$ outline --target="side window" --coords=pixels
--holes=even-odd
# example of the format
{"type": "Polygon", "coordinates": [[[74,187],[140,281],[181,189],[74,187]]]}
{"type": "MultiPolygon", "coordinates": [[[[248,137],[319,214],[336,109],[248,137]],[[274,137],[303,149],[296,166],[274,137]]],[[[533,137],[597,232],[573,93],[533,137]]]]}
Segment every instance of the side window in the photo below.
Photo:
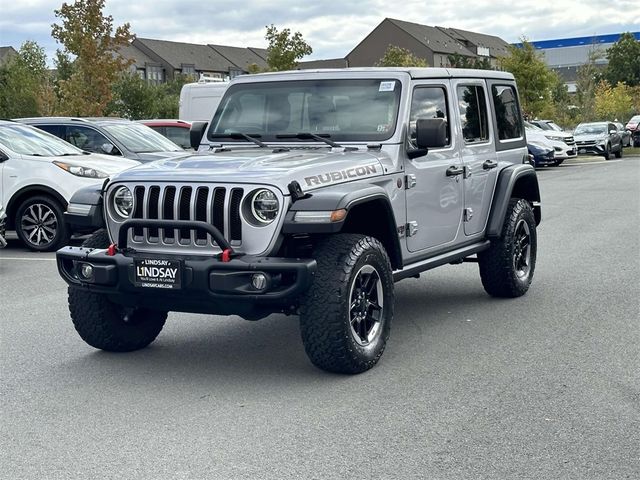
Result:
{"type": "Polygon", "coordinates": [[[475,143],[488,141],[489,137],[487,108],[483,86],[471,85],[473,86],[458,86],[457,91],[459,113],[460,113],[462,131],[465,143],[475,143]]]}
{"type": "Polygon", "coordinates": [[[411,107],[409,123],[409,141],[416,147],[415,143],[416,133],[416,123],[418,118],[423,119],[442,118],[445,120],[447,133],[447,145],[450,145],[450,132],[448,108],[446,97],[446,90],[442,87],[433,87],[417,87],[414,89],[411,107]]]}
{"type": "Polygon", "coordinates": [[[62,139],[64,139],[63,128],[65,128],[61,125],[36,125],[39,129],[43,130],[46,132],[56,136],[62,139]]]}
{"type": "Polygon", "coordinates": [[[499,140],[505,140],[518,138],[522,137],[522,122],[520,112],[518,107],[517,98],[515,90],[512,86],[500,85],[492,85],[492,92],[493,102],[495,107],[498,133],[499,140]]]}
{"type": "Polygon", "coordinates": [[[81,126],[67,126],[67,141],[80,149],[96,153],[104,153],[101,146],[106,143],[111,145],[111,142],[105,136],[93,129],[81,126]]]}

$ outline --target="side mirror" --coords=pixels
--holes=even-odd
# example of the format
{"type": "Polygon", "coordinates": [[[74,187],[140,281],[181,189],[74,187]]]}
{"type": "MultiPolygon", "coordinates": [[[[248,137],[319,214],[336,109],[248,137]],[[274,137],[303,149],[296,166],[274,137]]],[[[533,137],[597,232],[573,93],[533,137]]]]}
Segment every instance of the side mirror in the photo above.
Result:
{"type": "Polygon", "coordinates": [[[409,158],[416,158],[427,154],[429,148],[439,148],[447,145],[447,140],[446,121],[442,118],[419,119],[416,122],[416,144],[418,148],[407,151],[409,158]]]}
{"type": "Polygon", "coordinates": [[[110,143],[104,143],[101,145],[101,149],[103,153],[110,155],[114,153],[114,149],[115,149],[114,145],[110,143]]]}
{"type": "Polygon", "coordinates": [[[442,118],[432,118],[430,119],[417,119],[416,126],[416,143],[419,148],[439,148],[447,145],[446,121],[442,118]]]}
{"type": "Polygon", "coordinates": [[[206,129],[208,125],[208,122],[193,122],[190,129],[190,144],[193,149],[197,151],[200,145],[203,136],[204,136],[206,129]]]}
{"type": "Polygon", "coordinates": [[[609,133],[610,134],[612,135],[617,133],[617,130],[610,130],[609,133]]]}

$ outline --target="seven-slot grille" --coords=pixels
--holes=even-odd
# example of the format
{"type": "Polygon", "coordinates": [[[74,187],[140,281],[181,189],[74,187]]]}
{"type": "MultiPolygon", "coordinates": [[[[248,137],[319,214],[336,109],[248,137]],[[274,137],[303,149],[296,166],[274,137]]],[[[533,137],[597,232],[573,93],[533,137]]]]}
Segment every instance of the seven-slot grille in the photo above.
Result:
{"type": "MultiPolygon", "coordinates": [[[[131,218],[138,219],[193,220],[206,222],[216,227],[231,244],[239,246],[242,242],[242,228],[240,211],[244,190],[236,187],[229,188],[221,186],[197,185],[184,186],[172,185],[156,185],[144,186],[138,185],[133,188],[134,200],[134,211],[131,218]]],[[[169,229],[137,227],[131,230],[133,243],[138,243],[201,246],[217,245],[206,232],[184,228],[169,229]]]]}

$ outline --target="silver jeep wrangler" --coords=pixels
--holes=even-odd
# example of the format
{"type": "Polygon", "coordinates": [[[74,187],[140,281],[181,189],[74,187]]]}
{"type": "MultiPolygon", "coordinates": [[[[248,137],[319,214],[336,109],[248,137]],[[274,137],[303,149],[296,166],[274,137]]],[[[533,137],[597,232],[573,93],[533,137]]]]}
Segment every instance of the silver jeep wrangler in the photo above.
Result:
{"type": "Polygon", "coordinates": [[[360,373],[377,364],[389,337],[394,308],[394,283],[440,265],[477,261],[483,286],[492,297],[520,297],[530,288],[536,262],[536,227],[540,222],[540,196],[535,170],[530,166],[514,77],[504,72],[476,70],[379,68],[285,72],[238,77],[231,83],[210,123],[192,126],[192,143],[199,151],[183,158],[162,160],[133,168],[108,180],[100,191],[82,190],[72,200],[69,209],[89,216],[74,223],[107,227],[96,232],[82,247],[66,247],[56,253],[60,274],[69,284],[69,308],[77,331],[88,344],[108,351],[131,351],[148,346],[159,334],[170,311],[240,316],[253,321],[274,313],[299,315],[303,346],[314,365],[331,372],[360,373]]]}

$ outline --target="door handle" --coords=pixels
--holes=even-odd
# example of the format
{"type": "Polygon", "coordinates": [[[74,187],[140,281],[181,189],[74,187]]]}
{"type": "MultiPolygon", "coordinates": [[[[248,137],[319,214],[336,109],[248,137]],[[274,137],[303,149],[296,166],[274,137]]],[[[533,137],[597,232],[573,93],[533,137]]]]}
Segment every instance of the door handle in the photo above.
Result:
{"type": "Polygon", "coordinates": [[[446,176],[455,176],[460,175],[464,173],[464,167],[460,166],[457,166],[453,165],[455,166],[450,166],[446,171],[446,176]]]}
{"type": "Polygon", "coordinates": [[[485,170],[489,170],[497,167],[498,163],[497,161],[489,159],[490,160],[486,160],[483,164],[483,169],[485,170]]]}

